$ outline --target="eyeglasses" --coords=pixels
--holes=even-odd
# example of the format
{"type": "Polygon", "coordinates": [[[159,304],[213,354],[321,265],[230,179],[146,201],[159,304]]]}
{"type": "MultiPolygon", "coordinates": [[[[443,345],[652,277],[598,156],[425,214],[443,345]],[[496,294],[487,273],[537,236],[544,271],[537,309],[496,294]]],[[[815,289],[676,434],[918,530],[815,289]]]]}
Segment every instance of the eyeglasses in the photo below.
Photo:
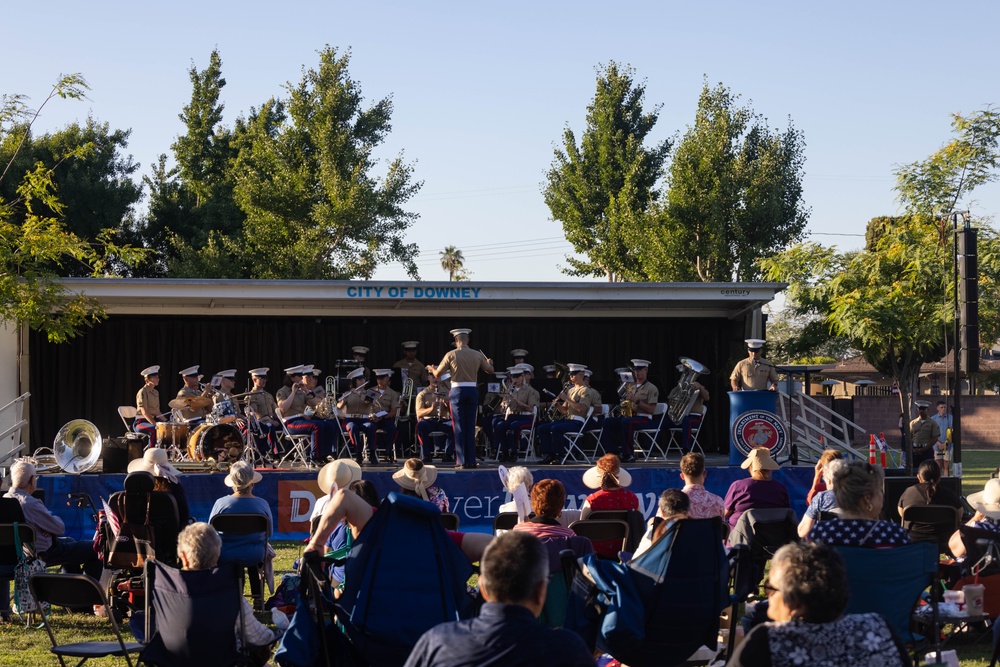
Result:
{"type": "Polygon", "coordinates": [[[768,582],[763,582],[763,588],[767,596],[770,597],[773,593],[777,592],[781,592],[780,590],[772,585],[768,582]]]}

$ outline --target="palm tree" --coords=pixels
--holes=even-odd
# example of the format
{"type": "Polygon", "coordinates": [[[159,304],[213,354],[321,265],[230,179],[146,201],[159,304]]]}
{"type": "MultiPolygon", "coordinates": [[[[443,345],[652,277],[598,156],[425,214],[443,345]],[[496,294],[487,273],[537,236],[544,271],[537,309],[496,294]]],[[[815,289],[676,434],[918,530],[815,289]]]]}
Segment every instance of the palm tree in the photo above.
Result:
{"type": "Polygon", "coordinates": [[[442,268],[449,273],[449,281],[454,281],[456,278],[456,273],[463,267],[464,259],[461,251],[453,246],[447,246],[443,251],[439,253],[442,268]]]}

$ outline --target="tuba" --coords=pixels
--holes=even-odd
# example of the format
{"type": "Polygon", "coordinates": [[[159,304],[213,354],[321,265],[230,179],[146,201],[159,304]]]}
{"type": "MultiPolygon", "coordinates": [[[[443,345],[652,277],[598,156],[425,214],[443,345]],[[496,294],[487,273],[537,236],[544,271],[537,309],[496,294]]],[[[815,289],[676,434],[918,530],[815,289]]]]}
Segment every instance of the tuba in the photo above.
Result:
{"type": "Polygon", "coordinates": [[[76,419],[67,423],[58,431],[53,444],[53,450],[55,461],[62,470],[70,474],[79,474],[85,472],[95,466],[101,454],[102,446],[102,437],[97,427],[91,422],[81,419],[76,419]]]}
{"type": "Polygon", "coordinates": [[[691,386],[699,376],[710,372],[707,368],[695,360],[685,357],[680,357],[680,366],[682,373],[677,385],[670,392],[667,399],[668,408],[667,413],[669,419],[675,424],[680,424],[682,419],[689,414],[697,399],[698,390],[691,386]]]}

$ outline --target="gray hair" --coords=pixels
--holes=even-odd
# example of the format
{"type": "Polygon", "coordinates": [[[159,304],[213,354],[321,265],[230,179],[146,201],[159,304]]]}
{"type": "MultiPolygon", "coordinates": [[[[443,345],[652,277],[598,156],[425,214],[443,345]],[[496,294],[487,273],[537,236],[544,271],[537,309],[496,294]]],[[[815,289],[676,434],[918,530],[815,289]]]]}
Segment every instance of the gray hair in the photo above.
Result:
{"type": "Polygon", "coordinates": [[[230,469],[229,476],[232,481],[232,488],[238,493],[244,493],[252,488],[254,485],[255,470],[245,461],[237,461],[230,469]]]}
{"type": "Polygon", "coordinates": [[[183,553],[193,571],[213,568],[217,565],[222,545],[221,539],[216,529],[207,523],[199,522],[188,525],[178,536],[177,548],[178,558],[183,553]]]}
{"type": "Polygon", "coordinates": [[[525,488],[529,493],[534,483],[532,474],[528,468],[523,466],[516,466],[508,469],[506,487],[509,492],[513,493],[515,489],[523,483],[525,488]]]}
{"type": "Polygon", "coordinates": [[[880,466],[873,466],[866,461],[852,460],[837,468],[832,478],[837,505],[841,509],[849,511],[860,511],[863,500],[867,497],[873,496],[882,488],[884,481],[884,474],[880,466]]]}
{"type": "Polygon", "coordinates": [[[10,473],[12,484],[12,488],[26,488],[32,479],[36,474],[35,466],[27,461],[19,460],[13,464],[10,469],[10,473]]]}
{"type": "Polygon", "coordinates": [[[834,478],[837,472],[842,466],[846,465],[845,461],[841,459],[834,459],[824,465],[823,468],[822,478],[828,489],[832,490],[834,485],[834,478]]]}

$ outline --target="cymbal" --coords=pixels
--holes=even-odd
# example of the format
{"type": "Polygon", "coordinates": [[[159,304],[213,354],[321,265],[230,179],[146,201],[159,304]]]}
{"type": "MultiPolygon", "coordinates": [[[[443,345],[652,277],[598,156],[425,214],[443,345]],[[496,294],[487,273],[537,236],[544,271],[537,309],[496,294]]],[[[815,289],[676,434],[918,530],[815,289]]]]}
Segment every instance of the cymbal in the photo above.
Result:
{"type": "Polygon", "coordinates": [[[186,397],[180,397],[172,400],[167,404],[172,408],[178,409],[191,408],[197,409],[210,406],[213,402],[211,398],[200,396],[190,396],[186,397]]]}

